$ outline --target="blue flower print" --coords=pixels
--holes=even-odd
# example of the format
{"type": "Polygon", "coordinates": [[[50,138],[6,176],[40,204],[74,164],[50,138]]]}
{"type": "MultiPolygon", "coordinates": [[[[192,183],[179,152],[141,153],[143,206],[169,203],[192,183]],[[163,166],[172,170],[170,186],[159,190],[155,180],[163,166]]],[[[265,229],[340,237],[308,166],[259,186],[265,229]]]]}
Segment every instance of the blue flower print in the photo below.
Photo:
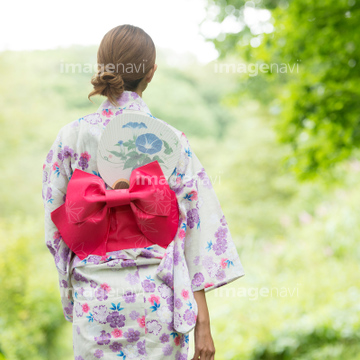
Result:
{"type": "Polygon", "coordinates": [[[185,149],[186,154],[187,152],[188,157],[191,157],[192,155],[192,151],[191,153],[190,147],[189,149],[185,149]]]}
{"type": "Polygon", "coordinates": [[[145,133],[147,134],[143,134],[138,137],[137,138],[135,144],[137,148],[140,152],[146,153],[151,155],[156,153],[160,151],[162,147],[162,140],[160,140],[155,134],[149,133],[145,133]]]}
{"type": "Polygon", "coordinates": [[[94,321],[93,314],[91,313],[89,313],[89,316],[85,316],[90,320],[87,321],[92,322],[94,321]]]}
{"type": "Polygon", "coordinates": [[[112,307],[110,307],[111,310],[115,310],[120,311],[124,309],[123,307],[120,307],[120,301],[116,306],[114,303],[110,303],[112,304],[112,307]]]}
{"type": "Polygon", "coordinates": [[[135,122],[128,122],[128,123],[122,126],[122,128],[147,128],[146,124],[142,122],[141,123],[135,122]]]}

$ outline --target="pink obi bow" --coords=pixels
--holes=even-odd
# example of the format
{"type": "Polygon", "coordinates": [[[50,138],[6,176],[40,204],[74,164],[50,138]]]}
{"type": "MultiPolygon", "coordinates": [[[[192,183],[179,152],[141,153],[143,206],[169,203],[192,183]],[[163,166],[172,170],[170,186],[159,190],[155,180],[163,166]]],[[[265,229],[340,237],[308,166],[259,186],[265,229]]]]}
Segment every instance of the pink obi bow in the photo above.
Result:
{"type": "Polygon", "coordinates": [[[157,244],[164,248],[168,246],[174,238],[178,229],[179,211],[175,192],[171,190],[157,160],[132,170],[128,189],[114,189],[107,190],[104,181],[99,177],[76,168],[68,184],[65,203],[51,212],[51,218],[58,229],[64,241],[73,252],[82,260],[91,254],[105,256],[107,252],[130,248],[145,247],[157,244]]]}

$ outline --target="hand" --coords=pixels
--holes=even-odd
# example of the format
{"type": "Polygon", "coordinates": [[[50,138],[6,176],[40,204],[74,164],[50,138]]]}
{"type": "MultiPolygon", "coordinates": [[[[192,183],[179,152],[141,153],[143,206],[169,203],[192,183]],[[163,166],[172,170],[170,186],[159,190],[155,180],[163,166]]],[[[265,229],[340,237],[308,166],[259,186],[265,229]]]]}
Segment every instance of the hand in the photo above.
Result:
{"type": "Polygon", "coordinates": [[[195,327],[194,332],[195,352],[193,358],[190,360],[198,360],[200,356],[200,360],[214,360],[215,349],[213,340],[211,334],[210,323],[206,321],[207,322],[197,322],[195,327]]]}

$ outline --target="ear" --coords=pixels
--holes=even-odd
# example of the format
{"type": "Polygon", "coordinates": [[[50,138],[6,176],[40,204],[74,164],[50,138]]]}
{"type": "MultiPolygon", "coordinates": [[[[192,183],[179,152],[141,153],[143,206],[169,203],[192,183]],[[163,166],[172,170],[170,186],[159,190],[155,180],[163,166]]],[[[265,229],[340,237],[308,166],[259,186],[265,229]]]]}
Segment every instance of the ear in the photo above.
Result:
{"type": "Polygon", "coordinates": [[[146,76],[145,80],[146,80],[147,83],[150,83],[152,79],[157,68],[157,64],[154,64],[153,68],[151,68],[146,76]]]}

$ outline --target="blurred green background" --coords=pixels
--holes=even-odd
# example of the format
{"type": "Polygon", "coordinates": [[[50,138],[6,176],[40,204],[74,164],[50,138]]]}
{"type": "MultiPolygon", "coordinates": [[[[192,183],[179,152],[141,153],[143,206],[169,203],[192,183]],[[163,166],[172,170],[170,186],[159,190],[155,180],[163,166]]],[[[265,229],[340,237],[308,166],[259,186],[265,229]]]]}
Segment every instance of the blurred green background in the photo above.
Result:
{"type": "MultiPolygon", "coordinates": [[[[360,279],[359,275],[360,169],[359,155],[360,125],[359,68],[360,2],[354,0],[220,1],[208,1],[206,20],[221,24],[225,21],[238,21],[244,25],[237,33],[222,33],[210,39],[221,54],[216,61],[204,65],[189,57],[182,66],[172,66],[167,60],[169,53],[158,48],[158,71],[143,97],[153,114],[181,130],[187,135],[194,150],[210,176],[228,221],[246,273],[245,277],[207,294],[217,359],[320,360],[325,359],[360,360],[360,279]],[[270,63],[287,64],[295,71],[260,72],[255,76],[240,70],[239,64],[245,64],[249,70],[270,63]],[[244,13],[263,9],[263,28],[259,29],[244,21],[244,13]]],[[[41,194],[43,161],[61,126],[96,110],[102,99],[94,99],[95,105],[88,101],[91,73],[61,73],[61,65],[65,63],[95,64],[97,47],[75,46],[43,51],[0,52],[0,121],[1,127],[0,250],[0,360],[45,359],[72,360],[72,330],[62,313],[55,266],[44,242],[43,209],[41,194]]]]}

